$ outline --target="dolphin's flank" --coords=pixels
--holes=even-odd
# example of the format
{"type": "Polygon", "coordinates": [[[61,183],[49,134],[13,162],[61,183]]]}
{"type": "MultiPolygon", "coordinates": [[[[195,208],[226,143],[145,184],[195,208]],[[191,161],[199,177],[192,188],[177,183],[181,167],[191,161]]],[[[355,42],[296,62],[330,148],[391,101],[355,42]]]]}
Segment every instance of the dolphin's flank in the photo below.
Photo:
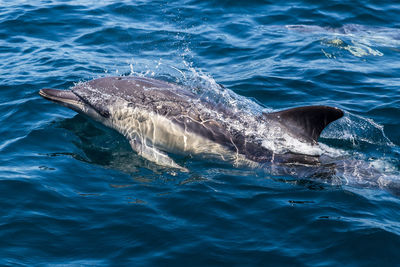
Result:
{"type": "MultiPolygon", "coordinates": [[[[272,113],[250,116],[245,112],[235,112],[227,107],[222,107],[211,102],[200,98],[182,86],[155,79],[129,76],[130,77],[108,77],[77,84],[70,90],[42,89],[39,93],[42,97],[86,115],[118,131],[128,139],[133,149],[140,155],[149,160],[161,165],[183,169],[179,166],[169,157],[167,153],[174,153],[188,155],[197,155],[209,158],[217,158],[240,164],[255,166],[260,163],[271,162],[286,162],[290,153],[277,151],[273,148],[291,140],[316,145],[321,132],[327,125],[343,116],[343,111],[337,108],[325,106],[310,106],[294,108],[272,113]],[[275,146],[267,146],[265,141],[272,142],[275,146]]],[[[291,160],[299,158],[298,152],[291,160]]]]}

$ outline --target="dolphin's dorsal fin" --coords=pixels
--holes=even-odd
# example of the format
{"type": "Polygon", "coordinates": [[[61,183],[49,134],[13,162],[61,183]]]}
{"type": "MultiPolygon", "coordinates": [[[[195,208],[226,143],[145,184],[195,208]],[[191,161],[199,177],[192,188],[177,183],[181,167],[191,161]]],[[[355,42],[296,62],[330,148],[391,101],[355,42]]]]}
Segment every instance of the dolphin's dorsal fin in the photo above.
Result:
{"type": "Polygon", "coordinates": [[[299,107],[272,113],[264,114],[265,118],[277,121],[285,127],[291,134],[304,140],[316,144],[323,129],[330,123],[342,117],[344,113],[343,111],[337,108],[326,106],[305,106],[303,107],[299,107]]]}

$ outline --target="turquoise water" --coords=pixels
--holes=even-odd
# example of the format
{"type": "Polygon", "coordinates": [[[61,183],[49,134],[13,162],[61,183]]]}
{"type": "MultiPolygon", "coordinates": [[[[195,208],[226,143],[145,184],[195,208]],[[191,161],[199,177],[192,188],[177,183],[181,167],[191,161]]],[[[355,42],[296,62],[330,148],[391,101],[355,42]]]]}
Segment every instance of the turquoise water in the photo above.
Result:
{"type": "Polygon", "coordinates": [[[0,193],[0,265],[54,265],[99,266],[112,265],[147,266],[151,265],[218,266],[222,265],[321,266],[351,265],[360,266],[395,266],[400,264],[400,92],[399,63],[400,41],[400,5],[391,2],[291,1],[283,3],[251,0],[247,1],[120,1],[0,1],[0,193]],[[37,92],[44,87],[67,89],[77,82],[113,75],[139,75],[172,81],[200,90],[213,98],[251,113],[264,109],[270,111],[305,105],[332,105],[345,110],[345,117],[329,126],[322,135],[320,141],[323,152],[334,156],[334,177],[316,177],[299,168],[286,175],[278,175],[269,169],[263,171],[239,168],[226,163],[194,158],[178,158],[179,163],[189,169],[188,174],[163,168],[146,161],[133,152],[125,138],[83,116],[41,98],[37,92]],[[236,93],[223,94],[217,82],[236,93]]]}

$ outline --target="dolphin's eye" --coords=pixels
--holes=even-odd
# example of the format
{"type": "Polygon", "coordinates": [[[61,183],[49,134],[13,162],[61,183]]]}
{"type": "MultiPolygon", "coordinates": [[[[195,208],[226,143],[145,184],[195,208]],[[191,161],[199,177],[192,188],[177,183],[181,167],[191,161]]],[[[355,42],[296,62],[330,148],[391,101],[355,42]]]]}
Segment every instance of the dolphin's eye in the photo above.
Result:
{"type": "Polygon", "coordinates": [[[100,115],[106,118],[109,118],[110,116],[110,115],[109,111],[105,110],[101,110],[99,113],[100,115]]]}

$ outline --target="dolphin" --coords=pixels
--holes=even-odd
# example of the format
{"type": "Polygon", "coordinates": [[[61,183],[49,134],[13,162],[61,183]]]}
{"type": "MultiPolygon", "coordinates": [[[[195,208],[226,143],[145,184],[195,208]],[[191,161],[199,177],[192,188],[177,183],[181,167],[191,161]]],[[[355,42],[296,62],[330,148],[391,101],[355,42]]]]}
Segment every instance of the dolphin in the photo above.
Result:
{"type": "Polygon", "coordinates": [[[46,88],[39,91],[41,96],[87,116],[107,126],[116,130],[127,138],[133,150],[146,159],[163,166],[187,170],[180,166],[171,158],[170,154],[190,155],[233,162],[235,165],[258,166],[264,163],[289,163],[298,162],[306,164],[313,164],[318,162],[318,157],[294,153],[289,150],[281,149],[284,143],[289,140],[299,144],[317,145],[320,134],[327,125],[343,116],[343,111],[335,107],[323,106],[306,106],[293,108],[271,113],[251,114],[245,111],[238,111],[195,94],[186,87],[173,83],[151,78],[128,76],[106,77],[79,83],[69,90],[63,90],[46,88]]]}

